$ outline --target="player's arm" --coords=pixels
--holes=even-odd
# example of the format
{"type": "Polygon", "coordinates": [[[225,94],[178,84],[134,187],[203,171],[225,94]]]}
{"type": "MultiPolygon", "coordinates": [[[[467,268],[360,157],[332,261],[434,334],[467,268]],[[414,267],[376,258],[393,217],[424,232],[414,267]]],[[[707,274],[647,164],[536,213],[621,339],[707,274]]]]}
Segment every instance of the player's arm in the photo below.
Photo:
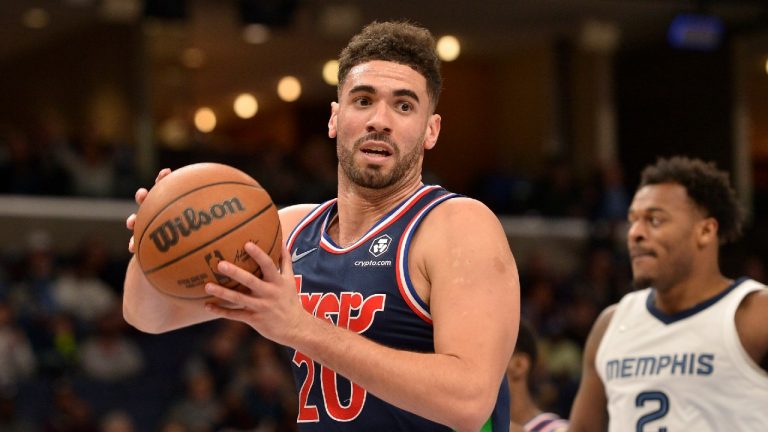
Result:
{"type": "Polygon", "coordinates": [[[763,289],[750,294],[744,299],[737,310],[735,318],[735,322],[742,345],[751,358],[764,370],[768,372],[768,289],[763,289]]]}
{"type": "MultiPolygon", "coordinates": [[[[162,293],[151,285],[141,270],[134,255],[129,262],[124,283],[123,298],[123,314],[126,321],[138,329],[148,333],[161,333],[215,319],[220,316],[205,310],[205,301],[177,299],[162,293]]],[[[301,212],[306,213],[311,206],[296,206],[281,210],[280,216],[284,240],[293,227],[302,216],[301,212]]],[[[147,189],[141,188],[136,193],[135,197],[137,204],[141,205],[148,194],[147,189]]],[[[126,225],[128,229],[132,231],[135,224],[136,215],[132,214],[127,218],[126,225]]],[[[159,171],[156,182],[160,181],[171,172],[170,168],[159,171]]],[[[135,252],[134,240],[132,236],[128,244],[130,252],[135,252]]]]}
{"type": "Polygon", "coordinates": [[[356,333],[336,327],[305,312],[298,302],[287,250],[283,251],[282,273],[270,268],[269,257],[252,244],[246,248],[265,270],[262,282],[227,264],[218,266],[220,271],[253,289],[250,297],[214,286],[208,290],[225,300],[244,305],[244,310],[233,311],[210,306],[223,316],[247,322],[263,335],[279,343],[290,346],[363,387],[372,394],[394,405],[457,430],[479,430],[491,414],[516,339],[520,312],[518,272],[502,227],[493,213],[477,201],[466,199],[452,199],[435,208],[424,221],[415,236],[409,269],[421,272],[430,285],[430,310],[434,325],[435,353],[420,353],[393,349],[374,342],[356,333]]]}
{"type": "Polygon", "coordinates": [[[569,432],[597,432],[605,430],[607,423],[607,399],[603,384],[597,372],[595,361],[597,351],[607,328],[612,318],[615,309],[615,305],[605,309],[598,318],[593,326],[587,339],[584,353],[581,379],[579,388],[573,404],[569,419],[570,423],[569,432]]]}
{"type": "MultiPolygon", "coordinates": [[[[153,287],[143,273],[134,255],[130,260],[126,270],[123,294],[123,314],[126,322],[140,330],[149,333],[160,333],[176,329],[216,318],[216,316],[205,310],[202,302],[177,299],[164,294],[153,287]]],[[[141,187],[135,194],[136,203],[140,206],[146,198],[148,190],[141,187]]],[[[135,212],[127,218],[126,225],[129,230],[133,231],[136,219],[135,212]]],[[[172,171],[166,168],[158,173],[155,183],[160,181],[172,171]]],[[[135,253],[134,237],[132,235],[129,241],[129,252],[135,253]]]]}

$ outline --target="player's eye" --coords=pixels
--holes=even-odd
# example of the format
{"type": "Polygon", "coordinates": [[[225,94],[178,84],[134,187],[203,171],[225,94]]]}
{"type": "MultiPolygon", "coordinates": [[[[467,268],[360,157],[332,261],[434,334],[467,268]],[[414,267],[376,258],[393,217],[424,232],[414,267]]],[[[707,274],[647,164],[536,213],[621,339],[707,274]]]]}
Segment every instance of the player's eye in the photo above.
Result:
{"type": "Polygon", "coordinates": [[[360,106],[367,106],[371,105],[371,102],[369,98],[361,96],[354,99],[354,104],[360,106]]]}
{"type": "Polygon", "coordinates": [[[413,108],[412,104],[408,102],[401,102],[397,104],[399,110],[403,112],[408,112],[412,110],[413,108]]]}

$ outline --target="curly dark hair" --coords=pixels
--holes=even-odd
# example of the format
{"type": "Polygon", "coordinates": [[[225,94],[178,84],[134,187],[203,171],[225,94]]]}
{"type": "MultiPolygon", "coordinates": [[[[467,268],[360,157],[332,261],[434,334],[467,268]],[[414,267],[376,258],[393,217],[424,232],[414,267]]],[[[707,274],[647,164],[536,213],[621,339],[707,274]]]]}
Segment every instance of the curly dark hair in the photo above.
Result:
{"type": "Polygon", "coordinates": [[[729,243],[736,240],[741,236],[745,218],[745,213],[738,200],[726,172],[718,170],[714,163],[681,156],[676,156],[669,158],[661,158],[656,163],[645,168],[642,173],[639,187],[664,183],[675,183],[684,187],[688,195],[697,206],[718,222],[718,237],[721,244],[729,243]]]}
{"type": "Polygon", "coordinates": [[[378,22],[374,21],[363,28],[361,32],[354,36],[341,52],[339,59],[338,88],[341,89],[350,70],[361,63],[377,60],[389,61],[409,66],[426,78],[428,95],[431,100],[432,108],[436,107],[441,92],[442,80],[440,69],[440,61],[436,53],[436,44],[433,36],[427,29],[408,22],[378,22]]]}

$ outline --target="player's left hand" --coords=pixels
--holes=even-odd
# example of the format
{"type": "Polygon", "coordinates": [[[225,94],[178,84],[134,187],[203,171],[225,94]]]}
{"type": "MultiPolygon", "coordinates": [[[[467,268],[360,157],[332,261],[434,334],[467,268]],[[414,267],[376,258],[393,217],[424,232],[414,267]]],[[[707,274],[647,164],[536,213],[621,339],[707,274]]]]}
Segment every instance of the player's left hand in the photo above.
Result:
{"type": "Polygon", "coordinates": [[[206,302],[207,310],[228,319],[240,321],[249,325],[265,337],[278,343],[289,345],[292,333],[299,330],[302,320],[312,316],[302,308],[296,289],[290,256],[287,247],[283,246],[280,270],[269,256],[253,242],[247,242],[244,249],[259,266],[262,272],[261,278],[227,261],[221,261],[218,265],[218,271],[238,282],[250,292],[239,292],[214,283],[208,283],[205,288],[208,293],[234,306],[235,307],[223,307],[213,302],[206,302]]]}

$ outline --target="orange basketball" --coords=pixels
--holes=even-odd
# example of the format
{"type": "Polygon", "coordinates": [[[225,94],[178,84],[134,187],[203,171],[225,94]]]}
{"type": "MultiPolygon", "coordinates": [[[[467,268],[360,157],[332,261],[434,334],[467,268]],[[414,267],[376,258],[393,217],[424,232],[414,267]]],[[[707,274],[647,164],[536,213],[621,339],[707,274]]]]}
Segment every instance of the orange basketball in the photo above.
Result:
{"type": "Polygon", "coordinates": [[[152,187],[138,211],[134,231],[137,261],[148,280],[157,290],[174,297],[184,299],[202,299],[210,297],[204,290],[206,282],[214,282],[232,289],[241,290],[239,283],[217,272],[217,262],[226,260],[260,276],[260,268],[244,249],[246,241],[252,241],[269,254],[275,263],[279,262],[282,245],[281,228],[276,207],[267,192],[252,177],[230,166],[214,163],[197,163],[175,170],[152,187]]]}

